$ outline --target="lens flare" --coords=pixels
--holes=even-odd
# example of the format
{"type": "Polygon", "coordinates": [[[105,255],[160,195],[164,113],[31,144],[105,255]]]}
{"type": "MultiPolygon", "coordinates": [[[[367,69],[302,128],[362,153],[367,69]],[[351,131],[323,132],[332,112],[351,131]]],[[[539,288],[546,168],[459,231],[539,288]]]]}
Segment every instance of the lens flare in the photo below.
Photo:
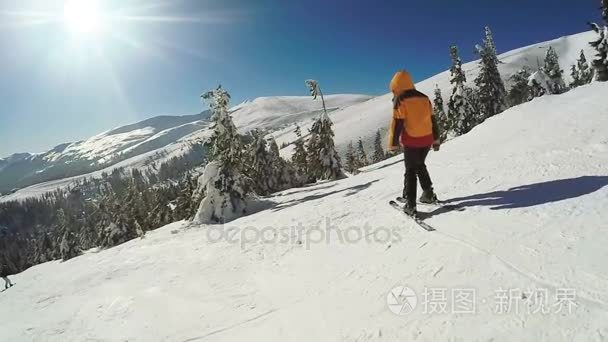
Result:
{"type": "Polygon", "coordinates": [[[67,0],[64,6],[63,18],[65,26],[72,32],[80,34],[86,34],[97,33],[103,29],[104,20],[104,16],[101,8],[97,0],[67,0]]]}

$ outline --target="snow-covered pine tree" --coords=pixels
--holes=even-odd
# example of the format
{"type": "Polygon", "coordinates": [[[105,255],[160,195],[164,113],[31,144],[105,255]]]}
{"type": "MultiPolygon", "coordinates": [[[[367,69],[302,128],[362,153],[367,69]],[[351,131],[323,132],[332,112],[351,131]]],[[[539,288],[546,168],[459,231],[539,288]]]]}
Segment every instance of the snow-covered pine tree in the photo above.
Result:
{"type": "Polygon", "coordinates": [[[354,146],[352,141],[351,140],[347,146],[345,157],[345,170],[350,173],[354,173],[357,169],[357,163],[356,159],[354,146]]]}
{"type": "Polygon", "coordinates": [[[559,64],[559,57],[557,53],[553,47],[549,47],[546,54],[544,62],[543,72],[548,76],[547,84],[549,93],[554,94],[560,94],[566,91],[566,87],[565,82],[563,76],[563,71],[559,64]]]}
{"type": "Polygon", "coordinates": [[[189,220],[193,218],[198,207],[197,205],[198,203],[193,195],[195,191],[196,187],[196,182],[194,178],[191,173],[187,173],[183,180],[180,183],[180,192],[175,202],[175,208],[173,211],[173,219],[177,221],[186,219],[189,220]]]}
{"type": "Polygon", "coordinates": [[[528,68],[524,67],[515,73],[510,77],[511,87],[508,94],[507,98],[510,106],[516,106],[526,102],[530,100],[530,95],[531,91],[529,83],[529,79],[531,74],[528,68]]]}
{"type": "Polygon", "coordinates": [[[441,135],[440,139],[443,143],[447,138],[448,132],[450,129],[446,111],[445,113],[445,107],[443,97],[441,90],[437,83],[434,92],[434,98],[433,102],[434,114],[441,131],[441,135]]]}
{"type": "Polygon", "coordinates": [[[64,261],[78,256],[81,252],[77,245],[77,241],[76,234],[74,233],[63,208],[58,208],[55,220],[59,234],[61,239],[58,244],[59,248],[59,253],[61,257],[64,261]]]}
{"type": "Polygon", "coordinates": [[[171,210],[168,205],[169,201],[165,197],[164,192],[156,191],[154,194],[154,206],[150,214],[151,218],[149,221],[152,229],[161,227],[172,222],[172,214],[171,210]]]}
{"type": "Polygon", "coordinates": [[[267,143],[265,137],[265,133],[255,129],[252,133],[254,137],[253,147],[252,151],[253,155],[251,158],[252,162],[249,175],[253,183],[253,190],[259,195],[265,196],[273,192],[278,188],[277,171],[276,172],[277,165],[275,165],[268,150],[267,143]]]}
{"type": "Polygon", "coordinates": [[[247,208],[246,199],[249,192],[249,182],[242,172],[243,167],[242,163],[243,147],[242,142],[228,110],[230,96],[228,92],[220,86],[200,96],[209,103],[210,108],[213,113],[211,120],[213,129],[211,151],[211,162],[207,164],[203,174],[199,179],[197,191],[194,192],[204,196],[195,215],[195,221],[202,223],[222,223],[235,218],[245,213],[247,208]]]}
{"type": "Polygon", "coordinates": [[[302,175],[306,174],[307,170],[307,164],[306,149],[304,139],[303,139],[300,126],[296,124],[295,132],[296,136],[296,140],[294,143],[294,152],[292,156],[292,162],[297,171],[302,175]]]}
{"type": "MultiPolygon", "coordinates": [[[[372,157],[372,161],[373,163],[377,163],[386,159],[386,154],[384,150],[382,140],[382,136],[380,130],[377,130],[374,141],[374,152],[372,157]]],[[[352,149],[352,144],[351,147],[352,149]]]]}
{"type": "Polygon", "coordinates": [[[458,50],[456,46],[450,46],[450,53],[452,60],[452,66],[450,70],[451,74],[451,78],[450,82],[453,88],[448,105],[448,127],[457,135],[466,134],[473,126],[475,121],[476,121],[473,109],[466,98],[466,76],[464,70],[462,70],[462,62],[458,54],[458,50]]]}
{"type": "Polygon", "coordinates": [[[310,130],[311,136],[309,140],[307,154],[307,159],[309,163],[309,171],[308,176],[315,180],[324,179],[328,179],[333,180],[343,178],[344,175],[341,169],[341,163],[340,158],[335,148],[334,137],[334,133],[332,127],[333,124],[327,113],[323,95],[318,82],[314,80],[307,80],[306,84],[315,100],[320,95],[323,103],[323,113],[313,124],[310,130]]]}
{"type": "Polygon", "coordinates": [[[506,107],[505,99],[506,93],[505,87],[498,68],[499,61],[492,33],[489,27],[485,27],[485,37],[483,41],[483,45],[476,45],[477,52],[480,57],[480,72],[478,76],[475,80],[475,83],[478,88],[478,94],[480,106],[480,122],[503,111],[506,107]]]}
{"type": "Polygon", "coordinates": [[[270,137],[268,144],[269,146],[269,156],[274,168],[273,170],[277,184],[275,191],[280,191],[303,185],[304,181],[302,176],[296,169],[293,164],[281,157],[279,147],[274,137],[270,137]]]}
{"type": "Polygon", "coordinates": [[[581,77],[580,72],[577,68],[577,66],[573,64],[572,66],[571,64],[571,75],[572,81],[570,84],[570,88],[573,89],[583,84],[581,82],[581,77]]]}
{"type": "Polygon", "coordinates": [[[305,83],[309,90],[311,95],[315,101],[320,95],[322,102],[322,106],[324,114],[327,115],[327,112],[323,94],[320,87],[319,83],[315,80],[310,79],[305,81],[305,83]]]}
{"type": "Polygon", "coordinates": [[[142,196],[144,195],[138,188],[138,179],[134,177],[128,187],[128,190],[124,208],[126,211],[124,216],[128,218],[129,234],[132,239],[134,236],[141,237],[145,234],[143,230],[149,230],[142,228],[142,225],[147,227],[148,225],[146,221],[148,216],[147,203],[142,196]]]}
{"type": "Polygon", "coordinates": [[[486,119],[482,111],[482,105],[480,100],[479,91],[478,89],[470,87],[464,87],[464,97],[471,111],[471,115],[470,115],[468,120],[464,122],[462,127],[468,132],[477,125],[481,123],[486,119]]]}
{"type": "Polygon", "coordinates": [[[577,62],[577,67],[579,72],[580,78],[580,85],[583,85],[588,84],[592,82],[594,77],[594,71],[589,64],[584,53],[584,50],[581,50],[580,56],[577,62]]]}
{"type": "Polygon", "coordinates": [[[370,164],[368,160],[367,155],[361,137],[358,141],[357,146],[356,156],[357,164],[358,168],[364,167],[370,164]]]}
{"type": "Polygon", "coordinates": [[[595,31],[598,36],[596,40],[589,43],[597,52],[593,61],[592,60],[592,65],[595,71],[595,79],[598,81],[604,82],[608,81],[608,0],[601,0],[602,6],[602,16],[605,22],[604,28],[596,23],[589,23],[593,31],[595,31]]]}

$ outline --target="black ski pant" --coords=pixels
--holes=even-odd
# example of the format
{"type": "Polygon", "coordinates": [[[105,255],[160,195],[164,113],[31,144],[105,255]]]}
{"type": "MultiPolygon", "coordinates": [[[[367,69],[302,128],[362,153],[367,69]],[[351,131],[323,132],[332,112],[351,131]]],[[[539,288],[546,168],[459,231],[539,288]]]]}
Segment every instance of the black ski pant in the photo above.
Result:
{"type": "Polygon", "coordinates": [[[5,282],[5,289],[6,289],[12,286],[13,285],[9,278],[7,277],[9,276],[2,276],[2,277],[5,282]]]}
{"type": "Polygon", "coordinates": [[[416,203],[417,193],[417,181],[419,178],[422,189],[426,191],[432,191],[432,182],[425,163],[426,158],[430,150],[430,147],[412,148],[414,147],[406,147],[404,151],[404,159],[406,172],[404,178],[404,192],[403,197],[407,199],[407,205],[414,207],[416,203]]]}

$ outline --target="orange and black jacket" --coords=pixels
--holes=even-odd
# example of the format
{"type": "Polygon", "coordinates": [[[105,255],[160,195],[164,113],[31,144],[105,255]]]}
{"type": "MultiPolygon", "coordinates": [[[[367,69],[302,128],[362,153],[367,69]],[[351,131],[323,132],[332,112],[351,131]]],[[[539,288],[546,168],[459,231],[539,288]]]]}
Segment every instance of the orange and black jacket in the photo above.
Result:
{"type": "Polygon", "coordinates": [[[433,113],[432,105],[428,97],[422,93],[416,90],[410,75],[405,71],[400,71],[395,74],[390,84],[390,89],[393,93],[393,114],[388,137],[388,146],[390,150],[394,150],[401,145],[405,147],[429,147],[435,144],[439,144],[440,131],[433,113]]]}

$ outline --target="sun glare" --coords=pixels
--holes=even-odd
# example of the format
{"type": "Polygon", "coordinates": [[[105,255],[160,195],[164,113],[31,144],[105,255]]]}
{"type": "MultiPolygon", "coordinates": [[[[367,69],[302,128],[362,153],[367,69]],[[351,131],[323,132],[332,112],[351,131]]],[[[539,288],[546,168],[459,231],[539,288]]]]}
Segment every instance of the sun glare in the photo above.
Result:
{"type": "Polygon", "coordinates": [[[101,8],[97,0],[67,0],[64,6],[63,20],[66,27],[71,31],[80,34],[87,34],[96,33],[102,30],[103,26],[103,14],[101,8]]]}

